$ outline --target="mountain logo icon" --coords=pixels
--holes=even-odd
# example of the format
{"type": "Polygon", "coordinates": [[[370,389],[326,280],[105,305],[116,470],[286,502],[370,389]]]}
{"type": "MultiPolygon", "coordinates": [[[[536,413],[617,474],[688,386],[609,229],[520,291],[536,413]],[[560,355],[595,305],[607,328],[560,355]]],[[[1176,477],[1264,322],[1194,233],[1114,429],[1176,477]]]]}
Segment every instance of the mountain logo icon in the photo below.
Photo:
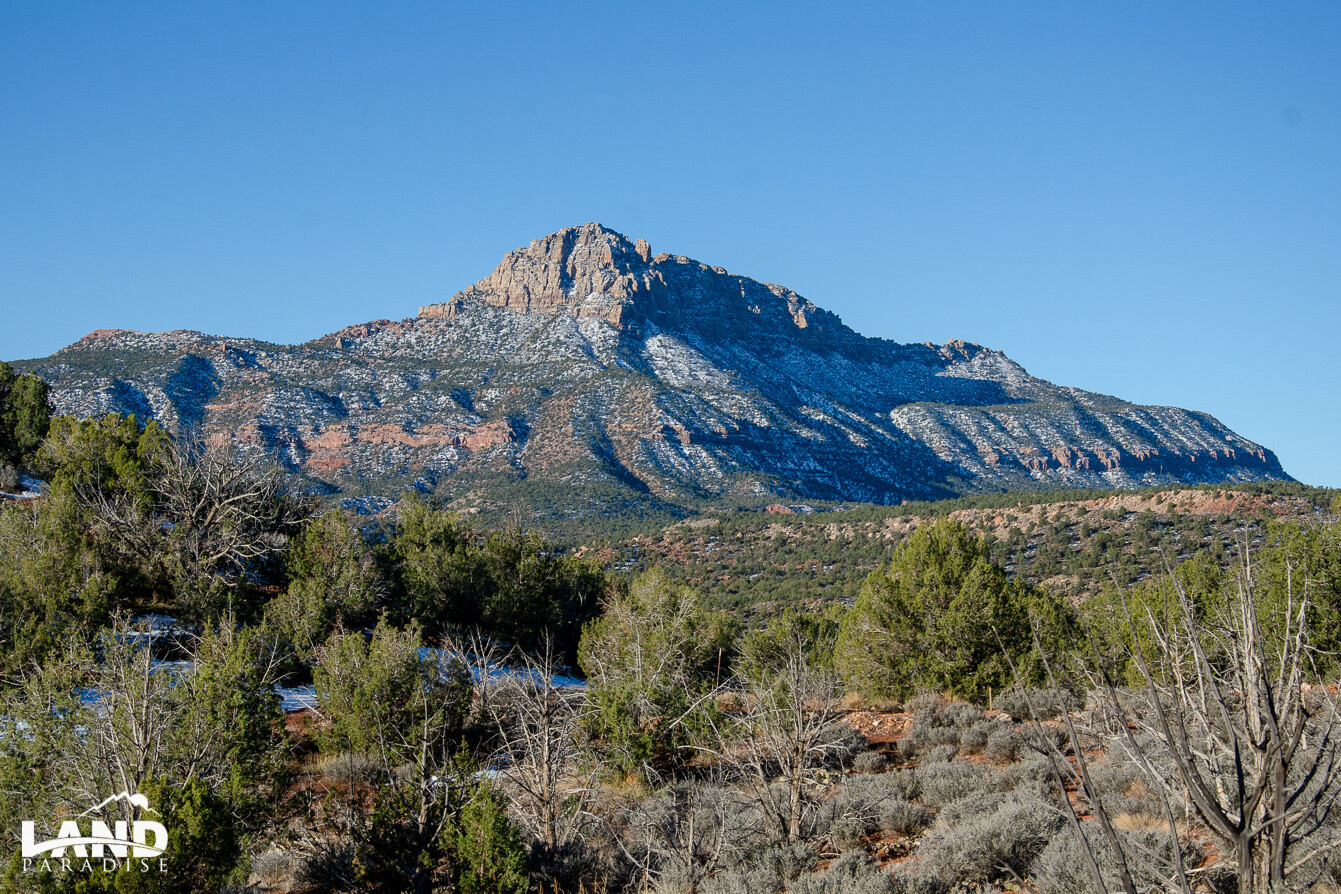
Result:
{"type": "Polygon", "coordinates": [[[81,818],[100,811],[108,805],[118,801],[124,801],[143,810],[159,815],[159,812],[150,807],[147,796],[138,793],[132,794],[124,790],[119,793],[109,797],[83,813],[79,814],[81,818]]]}

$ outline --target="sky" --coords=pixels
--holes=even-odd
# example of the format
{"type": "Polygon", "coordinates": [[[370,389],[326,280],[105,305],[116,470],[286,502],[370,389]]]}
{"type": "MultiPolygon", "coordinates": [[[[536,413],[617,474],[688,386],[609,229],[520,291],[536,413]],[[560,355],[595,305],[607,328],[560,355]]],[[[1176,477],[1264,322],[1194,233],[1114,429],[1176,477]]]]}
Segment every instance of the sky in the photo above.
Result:
{"type": "Polygon", "coordinates": [[[1139,402],[1200,409],[1276,452],[1287,472],[1306,483],[1341,487],[1341,308],[1341,3],[771,3],[3,3],[0,17],[0,360],[45,356],[96,328],[189,329],[293,344],[369,319],[407,317],[488,274],[506,251],[563,227],[593,220],[667,251],[793,288],[862,333],[905,342],[969,340],[1002,350],[1038,377],[1139,402]]]}

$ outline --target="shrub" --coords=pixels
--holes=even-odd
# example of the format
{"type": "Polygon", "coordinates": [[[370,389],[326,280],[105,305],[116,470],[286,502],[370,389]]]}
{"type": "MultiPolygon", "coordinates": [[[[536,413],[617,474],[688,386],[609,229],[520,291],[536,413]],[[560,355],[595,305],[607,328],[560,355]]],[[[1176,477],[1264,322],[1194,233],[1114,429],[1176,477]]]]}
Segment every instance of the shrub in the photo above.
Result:
{"type": "Polygon", "coordinates": [[[878,819],[878,827],[884,835],[900,835],[910,837],[929,827],[935,821],[935,816],[930,810],[900,798],[892,798],[881,807],[878,819]]]}
{"type": "Polygon", "coordinates": [[[977,754],[983,752],[991,738],[1002,726],[1000,722],[983,719],[964,730],[960,738],[960,748],[967,754],[977,754]]]}
{"type": "Polygon", "coordinates": [[[594,562],[564,554],[533,534],[518,530],[487,532],[474,531],[449,512],[413,499],[399,502],[400,524],[389,546],[393,577],[403,598],[405,612],[433,631],[445,626],[477,628],[490,637],[528,651],[537,651],[548,636],[565,661],[572,661],[583,624],[597,614],[598,602],[607,589],[606,576],[594,562]]]}
{"type": "Polygon", "coordinates": [[[698,697],[714,684],[717,659],[732,637],[727,619],[706,613],[694,591],[676,585],[659,569],[638,576],[627,593],[615,593],[607,603],[605,613],[584,627],[579,648],[579,661],[590,682],[590,696],[595,710],[591,718],[592,732],[606,748],[608,760],[624,773],[639,771],[650,765],[665,766],[674,763],[679,749],[687,746],[692,726],[701,726],[702,715],[710,709],[698,697]]]}
{"type": "Polygon", "coordinates": [[[837,844],[840,834],[851,837],[850,828],[858,829],[858,836],[878,830],[886,834],[912,835],[929,825],[935,817],[927,809],[913,804],[905,793],[910,789],[906,782],[915,779],[909,771],[897,771],[892,773],[849,777],[827,806],[832,825],[830,838],[837,844]]]}
{"type": "Polygon", "coordinates": [[[937,721],[939,725],[965,729],[982,720],[985,715],[981,707],[965,702],[952,702],[939,710],[937,721]]]}
{"type": "Polygon", "coordinates": [[[838,770],[850,767],[858,756],[870,753],[869,744],[864,735],[845,723],[837,722],[832,725],[825,739],[825,765],[830,769],[838,770]]]}
{"type": "Polygon", "coordinates": [[[1096,790],[1101,793],[1104,808],[1113,816],[1124,814],[1160,817],[1163,811],[1158,797],[1149,790],[1139,768],[1133,763],[1119,759],[1115,754],[1089,767],[1096,790]]]}
{"type": "Polygon", "coordinates": [[[944,699],[936,693],[923,692],[908,700],[906,706],[907,711],[914,714],[919,714],[930,710],[938,709],[945,704],[944,699]]]}
{"type": "Polygon", "coordinates": [[[824,872],[799,878],[791,889],[792,894],[893,894],[894,886],[889,874],[873,863],[863,851],[853,851],[844,854],[832,862],[824,872]]]}
{"type": "Polygon", "coordinates": [[[258,855],[252,859],[249,882],[264,889],[288,889],[294,887],[303,865],[302,861],[293,855],[273,850],[258,855]]]}
{"type": "Polygon", "coordinates": [[[947,763],[953,760],[958,753],[958,749],[955,745],[949,744],[935,746],[923,758],[923,763],[930,764],[947,763]]]}
{"type": "Polygon", "coordinates": [[[922,765],[914,771],[920,784],[922,802],[934,807],[941,807],[964,798],[1000,790],[1000,781],[993,771],[985,767],[963,763],[939,763],[922,765]]]}
{"type": "Polygon", "coordinates": [[[35,374],[16,375],[8,363],[0,362],[0,458],[20,466],[29,461],[40,446],[49,428],[50,408],[47,383],[35,374]]]}
{"type": "Polygon", "coordinates": [[[413,762],[425,737],[433,739],[427,746],[436,754],[450,750],[458,741],[471,704],[472,686],[463,665],[454,661],[444,666],[422,650],[422,637],[416,625],[401,631],[382,620],[369,640],[359,633],[344,633],[332,638],[323,651],[321,662],[314,670],[315,687],[319,699],[332,718],[332,726],[321,734],[322,750],[385,751],[393,764],[413,762]],[[387,738],[385,730],[395,730],[396,736],[387,738]]]}
{"type": "Polygon", "coordinates": [[[459,826],[456,831],[455,852],[458,890],[464,894],[524,894],[530,885],[526,870],[526,851],[519,831],[508,817],[506,801],[499,793],[488,787],[481,787],[462,809],[459,826]]]}
{"type": "Polygon", "coordinates": [[[960,740],[960,730],[946,726],[931,726],[920,724],[916,718],[900,747],[912,758],[937,748],[950,747],[957,751],[960,740]]]}
{"type": "Polygon", "coordinates": [[[950,885],[990,882],[1013,873],[1023,876],[1034,861],[1063,827],[1064,821],[1059,811],[1040,802],[1011,794],[984,798],[974,797],[947,808],[938,820],[936,827],[927,834],[918,850],[920,865],[950,885]]]}
{"type": "Polygon", "coordinates": [[[1059,791],[1053,767],[1048,759],[1039,755],[1034,755],[1028,760],[1012,764],[999,770],[996,777],[1002,791],[1011,791],[1051,802],[1059,791]]]}
{"type": "Polygon", "coordinates": [[[773,894],[786,890],[793,881],[814,867],[816,860],[809,847],[799,843],[785,847],[773,847],[751,854],[748,859],[731,868],[703,881],[698,890],[702,894],[773,894]]]}
{"type": "Polygon", "coordinates": [[[1021,734],[1026,742],[1034,749],[1046,752],[1051,750],[1053,746],[1064,752],[1070,747],[1070,737],[1068,732],[1063,726],[1046,724],[1036,725],[1031,723],[1020,727],[1021,734]]]}
{"type": "Polygon", "coordinates": [[[922,790],[922,782],[917,770],[911,769],[898,769],[881,775],[881,780],[892,790],[907,800],[914,800],[920,797],[922,790]]]}
{"type": "Polygon", "coordinates": [[[957,751],[962,746],[962,737],[979,724],[984,722],[982,708],[962,702],[943,703],[939,700],[915,699],[918,707],[908,733],[902,744],[907,753],[911,756],[945,746],[955,746],[957,751]]]}
{"type": "Polygon", "coordinates": [[[324,761],[320,771],[324,782],[350,787],[358,786],[370,783],[377,778],[382,765],[369,754],[353,752],[342,752],[332,755],[324,761]]]}
{"type": "Polygon", "coordinates": [[[1015,761],[1023,744],[1023,739],[1013,725],[997,723],[998,728],[991,732],[983,749],[983,754],[994,761],[1003,762],[1015,761]]]}
{"type": "Polygon", "coordinates": [[[1018,720],[1033,720],[1030,710],[1031,703],[1038,720],[1056,720],[1065,711],[1074,711],[1081,706],[1078,698],[1069,691],[1046,688],[1029,688],[1025,690],[1018,688],[1012,688],[995,699],[995,708],[1018,720]]]}
{"type": "Polygon", "coordinates": [[[867,751],[857,754],[852,763],[852,768],[855,772],[865,774],[876,774],[884,771],[888,763],[886,756],[878,751],[867,751]]]}
{"type": "MultiPolygon", "coordinates": [[[[1088,892],[1094,889],[1084,852],[1073,830],[1067,830],[1062,834],[1055,835],[1050,842],[1037,856],[1029,868],[1028,874],[1038,890],[1048,892],[1088,892]]],[[[1164,870],[1178,855],[1179,844],[1165,831],[1127,831],[1119,829],[1117,833],[1123,842],[1129,869],[1139,890],[1161,888],[1168,881],[1164,870]]],[[[1116,863],[1111,847],[1102,835],[1091,835],[1089,840],[1105,882],[1106,891],[1121,890],[1116,863]]],[[[1193,857],[1194,842],[1182,848],[1184,858],[1193,857]]],[[[1232,881],[1228,886],[1214,885],[1208,890],[1233,890],[1232,881]]]]}

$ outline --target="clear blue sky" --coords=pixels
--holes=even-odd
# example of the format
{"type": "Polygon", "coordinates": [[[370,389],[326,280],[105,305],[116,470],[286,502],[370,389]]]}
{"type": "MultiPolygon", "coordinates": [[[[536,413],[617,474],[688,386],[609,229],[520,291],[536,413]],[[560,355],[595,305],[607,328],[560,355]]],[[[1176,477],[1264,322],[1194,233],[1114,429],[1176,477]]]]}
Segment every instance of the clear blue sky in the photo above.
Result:
{"type": "Polygon", "coordinates": [[[594,220],[668,250],[794,288],[862,332],[903,341],[966,339],[1004,350],[1037,376],[1134,400],[1202,409],[1277,452],[1287,471],[1308,483],[1341,486],[1341,309],[1341,3],[1191,3],[555,4],[0,3],[0,359],[44,356],[95,328],[192,329],[285,342],[304,341],[361,320],[404,317],[487,274],[505,251],[563,226],[594,220]]]}

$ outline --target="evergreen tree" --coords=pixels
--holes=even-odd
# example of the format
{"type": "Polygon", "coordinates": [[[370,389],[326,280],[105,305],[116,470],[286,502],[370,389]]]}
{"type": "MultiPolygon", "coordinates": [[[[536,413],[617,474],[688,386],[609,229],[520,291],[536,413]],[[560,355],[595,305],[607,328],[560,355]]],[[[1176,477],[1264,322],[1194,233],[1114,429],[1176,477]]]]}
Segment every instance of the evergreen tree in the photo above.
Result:
{"type": "Polygon", "coordinates": [[[0,461],[19,466],[27,465],[36,453],[48,431],[51,411],[46,383],[40,377],[30,374],[17,375],[8,364],[0,361],[0,461]]]}
{"type": "Polygon", "coordinates": [[[1032,650],[1031,612],[1042,620],[1045,644],[1051,651],[1068,647],[1069,614],[1058,599],[1012,579],[991,560],[987,545],[954,520],[945,518],[919,528],[897,549],[889,565],[870,574],[854,607],[842,618],[834,661],[850,686],[872,696],[903,698],[922,690],[951,693],[966,698],[986,700],[990,689],[1000,691],[1012,682],[1012,675],[997,636],[1014,658],[1026,658],[1032,650]]]}

